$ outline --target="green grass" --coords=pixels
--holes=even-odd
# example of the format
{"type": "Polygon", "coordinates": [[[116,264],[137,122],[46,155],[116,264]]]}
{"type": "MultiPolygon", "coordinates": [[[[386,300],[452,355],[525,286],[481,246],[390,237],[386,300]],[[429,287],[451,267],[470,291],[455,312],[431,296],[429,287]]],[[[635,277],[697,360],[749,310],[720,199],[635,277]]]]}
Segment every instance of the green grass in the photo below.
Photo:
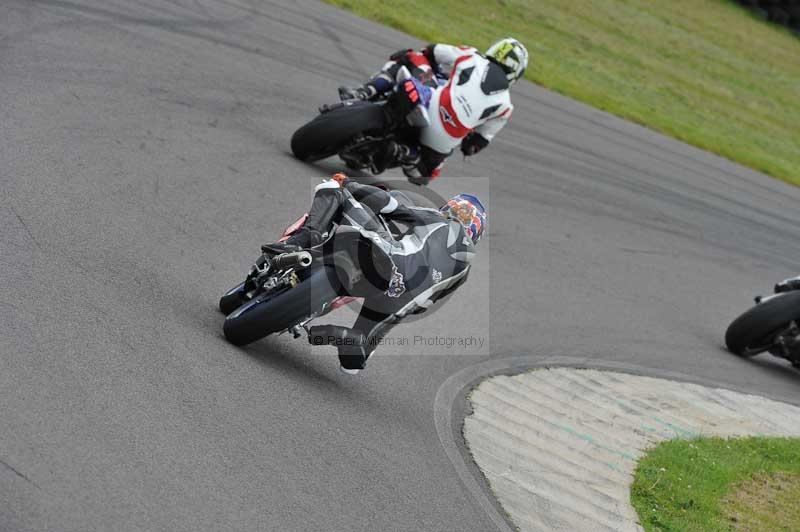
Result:
{"type": "Polygon", "coordinates": [[[407,0],[399,3],[382,0],[328,0],[363,16],[404,31],[427,41],[475,45],[482,50],[499,37],[511,35],[524,42],[534,58],[527,77],[551,89],[795,184],[800,184],[800,40],[785,29],[763,22],[728,0],[477,0],[462,2],[451,0],[407,0]]]}
{"type": "MultiPolygon", "coordinates": [[[[698,531],[731,530],[733,525],[745,523],[731,520],[731,516],[750,517],[765,509],[752,507],[753,502],[765,501],[758,497],[752,497],[753,490],[751,484],[778,472],[787,473],[780,478],[800,480],[800,439],[755,437],[729,440],[717,438],[666,441],[651,450],[639,461],[631,491],[631,502],[639,514],[641,523],[647,531],[667,530],[698,531]]],[[[778,523],[790,519],[787,530],[800,530],[799,512],[800,500],[796,498],[787,501],[787,505],[776,509],[772,514],[778,523]]]]}

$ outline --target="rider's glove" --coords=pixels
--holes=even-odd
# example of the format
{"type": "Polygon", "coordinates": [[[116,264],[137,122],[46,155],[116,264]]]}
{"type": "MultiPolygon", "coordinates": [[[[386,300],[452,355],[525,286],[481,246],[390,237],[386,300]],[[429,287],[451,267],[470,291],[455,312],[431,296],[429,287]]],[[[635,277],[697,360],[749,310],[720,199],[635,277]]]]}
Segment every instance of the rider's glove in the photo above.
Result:
{"type": "Polygon", "coordinates": [[[479,133],[475,132],[472,132],[465,136],[461,143],[461,151],[466,156],[471,156],[476,154],[488,145],[489,141],[479,133]]]}

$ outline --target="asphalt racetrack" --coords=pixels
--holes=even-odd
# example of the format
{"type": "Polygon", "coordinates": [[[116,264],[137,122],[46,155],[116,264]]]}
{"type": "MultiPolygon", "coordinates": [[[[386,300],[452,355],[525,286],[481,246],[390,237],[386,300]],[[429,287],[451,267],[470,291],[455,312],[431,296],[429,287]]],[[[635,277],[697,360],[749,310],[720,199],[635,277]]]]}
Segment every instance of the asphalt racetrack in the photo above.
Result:
{"type": "MultiPolygon", "coordinates": [[[[447,377],[490,358],[565,356],[670,371],[790,402],[800,403],[800,374],[775,358],[740,359],[722,349],[725,326],[775,281],[800,271],[800,190],[526,83],[513,87],[514,120],[487,151],[467,161],[454,155],[445,175],[487,178],[490,227],[469,283],[428,320],[397,327],[398,335],[481,333],[489,342],[480,355],[385,346],[357,379],[339,374],[332,348],[314,349],[283,334],[240,349],[225,343],[216,306],[219,295],[240,279],[265,243],[304,210],[316,181],[342,166],[336,159],[309,166],[292,159],[288,147],[291,133],[335,97],[338,84],[358,82],[380,66],[391,52],[416,43],[403,35],[316,2],[221,0],[4,0],[0,5],[0,522],[0,530],[490,530],[494,526],[455,473],[434,427],[434,397],[447,377]]],[[[442,195],[457,191],[460,183],[450,178],[432,186],[442,195]]]]}

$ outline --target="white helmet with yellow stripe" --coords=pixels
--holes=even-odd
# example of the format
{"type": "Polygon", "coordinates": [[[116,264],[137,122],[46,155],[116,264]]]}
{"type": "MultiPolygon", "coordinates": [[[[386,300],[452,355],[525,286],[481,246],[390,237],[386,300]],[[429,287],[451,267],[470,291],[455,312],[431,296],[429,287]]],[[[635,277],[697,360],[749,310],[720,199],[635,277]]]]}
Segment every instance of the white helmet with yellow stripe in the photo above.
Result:
{"type": "Polygon", "coordinates": [[[505,38],[496,42],[487,50],[485,55],[503,67],[506,73],[509,83],[513,83],[523,76],[528,64],[528,59],[529,55],[527,50],[518,40],[511,38],[505,38]]]}

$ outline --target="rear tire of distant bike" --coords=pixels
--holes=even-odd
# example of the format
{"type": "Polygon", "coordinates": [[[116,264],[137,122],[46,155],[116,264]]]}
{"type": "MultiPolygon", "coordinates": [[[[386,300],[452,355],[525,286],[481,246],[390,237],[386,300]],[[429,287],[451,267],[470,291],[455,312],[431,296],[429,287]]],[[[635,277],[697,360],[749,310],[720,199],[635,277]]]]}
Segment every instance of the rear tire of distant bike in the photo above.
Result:
{"type": "Polygon", "coordinates": [[[748,310],[732,322],[727,329],[725,337],[726,345],[731,352],[741,356],[748,357],[753,356],[768,349],[771,343],[772,337],[775,333],[788,326],[791,321],[800,321],[800,291],[786,293],[757,305],[748,310]]]}
{"type": "Polygon", "coordinates": [[[305,162],[313,162],[335,155],[351,141],[357,134],[374,131],[382,131],[386,125],[386,118],[383,106],[368,102],[361,102],[336,108],[319,115],[296,131],[291,140],[291,149],[296,158],[305,162]]]}
{"type": "Polygon", "coordinates": [[[338,297],[340,289],[331,267],[322,267],[313,272],[295,287],[276,294],[265,294],[255,298],[238,308],[227,317],[224,323],[223,330],[226,339],[234,345],[241,346],[251,343],[273,333],[281,332],[299,323],[338,297]]]}

